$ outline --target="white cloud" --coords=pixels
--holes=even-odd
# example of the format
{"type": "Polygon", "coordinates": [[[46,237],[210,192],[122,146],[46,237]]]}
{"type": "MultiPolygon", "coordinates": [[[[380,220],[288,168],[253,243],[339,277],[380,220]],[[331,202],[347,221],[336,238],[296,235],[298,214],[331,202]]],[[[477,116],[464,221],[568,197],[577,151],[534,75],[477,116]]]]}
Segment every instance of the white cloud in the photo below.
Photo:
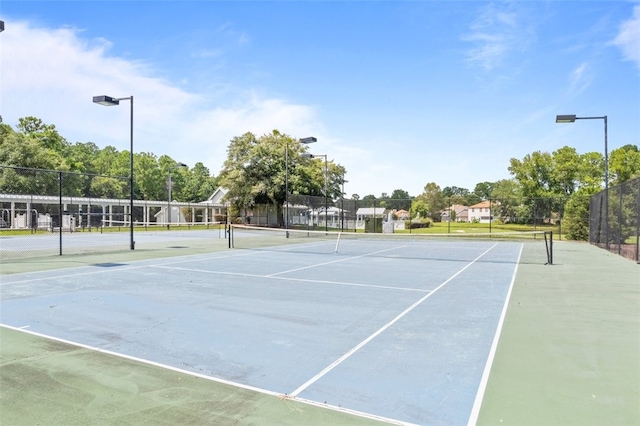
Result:
{"type": "Polygon", "coordinates": [[[592,79],[592,75],[588,63],[584,62],[579,65],[571,72],[570,79],[570,84],[573,91],[578,93],[583,91],[591,85],[592,79]]]}
{"type": "Polygon", "coordinates": [[[0,81],[1,114],[6,124],[16,125],[19,117],[36,116],[46,123],[56,125],[61,134],[72,143],[93,141],[101,147],[111,145],[120,150],[129,150],[129,103],[123,100],[120,107],[107,108],[91,103],[94,95],[108,95],[118,97],[134,96],[134,151],[165,155],[190,165],[202,161],[214,174],[218,173],[226,156],[226,149],[231,138],[249,131],[259,134],[267,133],[276,128],[295,136],[305,136],[313,130],[321,129],[313,108],[261,95],[251,90],[216,93],[190,93],[163,79],[155,76],[151,64],[109,55],[111,44],[105,40],[84,40],[79,30],[69,28],[53,29],[38,27],[23,21],[11,21],[11,30],[2,33],[0,81]]]}
{"type": "Polygon", "coordinates": [[[493,3],[485,7],[471,25],[469,33],[461,38],[465,41],[470,42],[475,46],[467,52],[467,58],[470,63],[477,65],[489,71],[501,65],[506,55],[511,51],[520,50],[526,41],[522,34],[523,29],[519,15],[513,11],[501,10],[493,3]]]}
{"type": "Polygon", "coordinates": [[[617,45],[621,50],[626,60],[633,61],[640,70],[640,5],[635,5],[633,13],[633,17],[621,24],[619,32],[615,39],[613,40],[613,44],[617,45]]]}

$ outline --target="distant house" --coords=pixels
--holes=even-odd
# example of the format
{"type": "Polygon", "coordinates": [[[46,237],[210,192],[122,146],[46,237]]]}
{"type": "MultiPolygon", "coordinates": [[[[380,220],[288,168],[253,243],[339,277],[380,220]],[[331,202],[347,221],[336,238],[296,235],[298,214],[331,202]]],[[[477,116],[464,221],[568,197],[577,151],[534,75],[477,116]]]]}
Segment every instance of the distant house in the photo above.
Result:
{"type": "Polygon", "coordinates": [[[216,221],[221,221],[224,216],[226,219],[228,203],[223,200],[228,191],[226,188],[218,187],[209,198],[205,201],[200,204],[205,204],[211,208],[213,214],[216,221]]]}
{"type": "Polygon", "coordinates": [[[469,222],[468,206],[453,204],[448,208],[441,211],[441,222],[449,222],[451,221],[456,222],[469,222]]]}
{"type": "Polygon", "coordinates": [[[381,219],[386,217],[387,212],[386,208],[382,207],[363,207],[357,209],[356,214],[356,226],[364,226],[364,222],[369,219],[374,218],[381,218],[381,219]]]}
{"type": "Polygon", "coordinates": [[[182,209],[179,205],[172,204],[170,210],[168,205],[161,208],[154,216],[156,223],[169,224],[179,224],[187,222],[182,209]]]}
{"type": "Polygon", "coordinates": [[[484,201],[468,207],[468,218],[469,222],[490,223],[493,219],[491,212],[491,203],[488,201],[484,201]]]}
{"type": "Polygon", "coordinates": [[[405,220],[409,219],[409,212],[403,209],[401,209],[393,212],[398,220],[405,220]]]}
{"type": "Polygon", "coordinates": [[[365,207],[357,209],[356,214],[358,221],[366,219],[364,218],[380,217],[380,218],[384,217],[386,212],[386,208],[382,207],[365,207]]]}

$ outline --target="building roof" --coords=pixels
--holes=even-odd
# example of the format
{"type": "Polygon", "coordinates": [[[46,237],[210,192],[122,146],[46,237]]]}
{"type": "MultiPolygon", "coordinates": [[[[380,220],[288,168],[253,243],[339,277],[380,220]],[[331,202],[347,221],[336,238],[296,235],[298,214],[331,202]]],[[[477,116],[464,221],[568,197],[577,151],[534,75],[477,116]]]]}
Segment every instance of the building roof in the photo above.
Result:
{"type": "Polygon", "coordinates": [[[356,215],[369,216],[384,215],[386,209],[383,207],[364,207],[362,208],[358,208],[356,215]]]}
{"type": "Polygon", "coordinates": [[[228,204],[223,202],[222,203],[222,198],[226,195],[228,191],[227,189],[222,187],[218,187],[208,199],[205,203],[207,204],[214,205],[225,206],[228,204]]]}
{"type": "MultiPolygon", "coordinates": [[[[468,207],[471,208],[487,208],[491,207],[491,205],[490,201],[486,200],[471,206],[468,207]]],[[[495,204],[494,202],[493,204],[495,204]]]]}

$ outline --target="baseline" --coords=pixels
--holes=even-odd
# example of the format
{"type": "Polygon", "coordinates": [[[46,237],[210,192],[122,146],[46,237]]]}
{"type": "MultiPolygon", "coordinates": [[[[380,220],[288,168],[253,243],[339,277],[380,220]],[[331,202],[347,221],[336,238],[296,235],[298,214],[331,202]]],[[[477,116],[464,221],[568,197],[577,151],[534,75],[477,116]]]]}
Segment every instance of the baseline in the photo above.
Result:
{"type": "MultiPolygon", "coordinates": [[[[124,354],[76,342],[47,335],[0,323],[0,327],[42,338],[89,350],[94,352],[125,359],[163,369],[221,384],[246,390],[278,398],[282,400],[286,399],[286,395],[265,389],[199,373],[179,368],[145,359],[124,354]]],[[[337,412],[348,414],[367,419],[374,420],[397,425],[411,426],[412,424],[376,415],[329,404],[324,404],[313,401],[300,398],[297,402],[337,412]]]]}

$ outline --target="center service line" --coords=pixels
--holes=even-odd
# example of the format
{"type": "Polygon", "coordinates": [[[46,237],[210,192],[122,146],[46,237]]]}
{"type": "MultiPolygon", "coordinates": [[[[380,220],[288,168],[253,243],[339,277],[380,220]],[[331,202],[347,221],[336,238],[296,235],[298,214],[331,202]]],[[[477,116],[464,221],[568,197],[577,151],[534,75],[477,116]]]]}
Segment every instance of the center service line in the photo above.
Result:
{"type": "Polygon", "coordinates": [[[321,263],[293,269],[275,273],[265,276],[268,277],[273,277],[279,275],[285,274],[302,270],[314,268],[331,264],[338,263],[360,258],[374,255],[383,252],[395,250],[406,247],[407,246],[401,246],[397,247],[379,250],[374,252],[364,254],[347,258],[321,263]]]}
{"type": "Polygon", "coordinates": [[[420,299],[378,330],[371,335],[328,366],[288,395],[290,397],[295,397],[311,385],[317,381],[360,349],[403,317],[451,281],[476,262],[482,257],[498,245],[498,243],[496,243],[437,287],[431,292],[420,299]]]}

